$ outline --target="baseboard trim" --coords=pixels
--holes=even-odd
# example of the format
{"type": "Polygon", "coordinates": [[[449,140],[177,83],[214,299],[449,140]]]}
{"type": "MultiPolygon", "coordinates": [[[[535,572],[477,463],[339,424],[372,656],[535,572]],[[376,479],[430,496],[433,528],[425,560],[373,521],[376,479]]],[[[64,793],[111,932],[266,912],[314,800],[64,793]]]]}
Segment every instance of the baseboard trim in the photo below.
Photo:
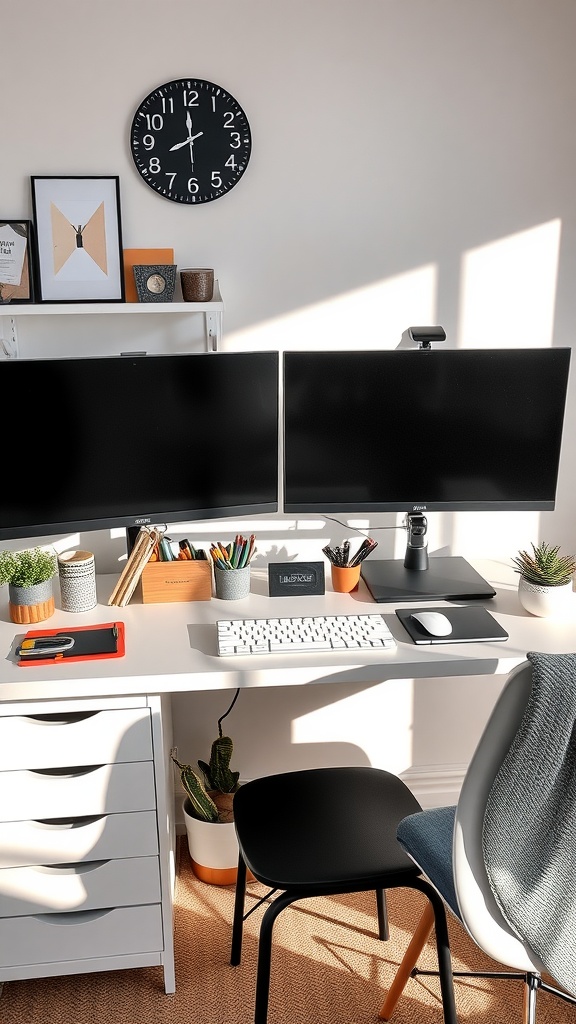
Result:
{"type": "Polygon", "coordinates": [[[449,764],[447,765],[423,765],[408,769],[400,774],[400,776],[418,800],[423,808],[453,805],[457,803],[460,791],[467,769],[467,765],[461,764],[449,764]]]}

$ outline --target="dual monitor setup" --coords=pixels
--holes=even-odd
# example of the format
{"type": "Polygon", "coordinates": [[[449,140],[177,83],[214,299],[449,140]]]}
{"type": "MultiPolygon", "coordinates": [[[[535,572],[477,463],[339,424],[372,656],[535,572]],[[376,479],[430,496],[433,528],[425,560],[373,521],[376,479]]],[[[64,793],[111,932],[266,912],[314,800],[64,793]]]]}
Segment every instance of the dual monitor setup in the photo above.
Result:
{"type": "Polygon", "coordinates": [[[555,502],[570,361],[569,348],[433,349],[428,345],[417,349],[220,352],[68,358],[0,360],[0,384],[6,425],[31,424],[38,441],[30,455],[13,432],[3,445],[3,497],[0,506],[0,541],[120,527],[133,530],[143,524],[176,523],[273,513],[354,516],[404,511],[408,538],[405,559],[366,559],[362,575],[376,601],[493,596],[494,591],[463,558],[427,557],[425,516],[428,512],[553,510],[555,502]]]}

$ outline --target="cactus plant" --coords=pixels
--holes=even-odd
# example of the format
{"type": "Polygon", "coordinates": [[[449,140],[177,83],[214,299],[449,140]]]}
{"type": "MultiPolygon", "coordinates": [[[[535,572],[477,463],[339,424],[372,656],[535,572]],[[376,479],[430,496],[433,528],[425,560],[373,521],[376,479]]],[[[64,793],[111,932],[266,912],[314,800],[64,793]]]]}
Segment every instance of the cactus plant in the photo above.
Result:
{"type": "Polygon", "coordinates": [[[559,544],[555,547],[543,542],[537,545],[531,544],[533,554],[522,550],[512,560],[516,567],[514,571],[519,573],[527,582],[540,586],[549,587],[563,586],[571,582],[573,574],[576,570],[576,557],[573,555],[559,556],[559,544]]]}
{"type": "Polygon", "coordinates": [[[228,736],[223,735],[221,723],[232,709],[239,695],[239,688],[227,710],[218,720],[218,736],[212,743],[209,763],[199,759],[197,763],[201,774],[198,774],[190,764],[183,764],[172,754],[172,760],[180,770],[180,780],[190,802],[193,815],[201,820],[212,822],[223,822],[233,820],[232,811],[232,798],[239,785],[239,772],[231,771],[230,764],[233,752],[233,740],[228,736]]]}

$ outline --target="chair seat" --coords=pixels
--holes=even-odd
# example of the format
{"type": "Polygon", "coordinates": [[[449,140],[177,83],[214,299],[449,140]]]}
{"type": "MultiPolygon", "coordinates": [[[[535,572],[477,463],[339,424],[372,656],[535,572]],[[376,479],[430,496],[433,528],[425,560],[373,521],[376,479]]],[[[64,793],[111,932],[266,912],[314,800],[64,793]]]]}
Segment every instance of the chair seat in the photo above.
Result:
{"type": "Polygon", "coordinates": [[[368,767],[334,767],[286,773],[254,780],[243,785],[234,797],[234,816],[240,849],[247,866],[257,879],[271,888],[319,891],[378,888],[388,884],[391,875],[417,876],[419,871],[396,840],[396,827],[403,818],[421,810],[417,800],[398,777],[385,771],[368,767]]]}
{"type": "Polygon", "coordinates": [[[420,867],[422,871],[434,886],[457,917],[461,917],[456,896],[453,879],[453,863],[452,848],[456,809],[455,805],[429,809],[413,814],[400,823],[397,832],[397,838],[402,846],[420,867]]]}

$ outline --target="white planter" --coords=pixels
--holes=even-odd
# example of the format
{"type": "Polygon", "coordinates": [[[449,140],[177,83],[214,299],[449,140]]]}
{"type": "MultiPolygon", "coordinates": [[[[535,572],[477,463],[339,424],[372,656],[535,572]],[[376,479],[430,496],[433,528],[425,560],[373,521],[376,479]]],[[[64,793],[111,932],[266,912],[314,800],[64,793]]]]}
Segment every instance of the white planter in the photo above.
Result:
{"type": "Polygon", "coordinates": [[[234,823],[206,822],[193,817],[188,811],[189,804],[187,796],[182,804],[187,834],[188,846],[194,872],[198,878],[205,882],[218,885],[231,885],[236,883],[238,858],[238,846],[234,823]]]}
{"type": "Polygon", "coordinates": [[[525,609],[532,614],[541,617],[553,617],[563,618],[570,617],[576,613],[576,596],[574,592],[572,582],[561,586],[547,587],[533,584],[520,577],[518,590],[520,602],[525,609]]]}

